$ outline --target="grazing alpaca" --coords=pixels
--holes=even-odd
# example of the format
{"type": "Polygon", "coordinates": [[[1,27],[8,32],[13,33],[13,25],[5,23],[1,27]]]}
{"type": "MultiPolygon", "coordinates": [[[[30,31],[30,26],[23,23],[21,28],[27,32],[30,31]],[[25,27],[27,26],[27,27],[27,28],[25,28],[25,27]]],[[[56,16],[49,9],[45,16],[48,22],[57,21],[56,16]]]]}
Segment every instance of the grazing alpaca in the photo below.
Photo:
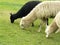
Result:
{"type": "MultiPolygon", "coordinates": [[[[46,19],[47,21],[47,18],[51,17],[55,17],[57,12],[59,12],[60,10],[60,1],[45,1],[41,3],[40,3],[34,8],[33,9],[28,15],[22,18],[20,23],[20,27],[23,28],[29,27],[30,24],[34,22],[38,17],[40,19],[44,22],[41,24],[44,24],[44,23],[47,24],[46,19]]],[[[38,29],[41,30],[41,27],[38,29]]],[[[43,25],[41,25],[41,26],[42,26],[43,25]]]]}
{"type": "Polygon", "coordinates": [[[52,23],[47,27],[45,31],[46,35],[46,37],[50,37],[48,36],[55,31],[57,32],[54,33],[56,33],[60,32],[60,12],[58,12],[52,23]],[[57,30],[58,31],[56,31],[56,30],[57,30]]]}
{"type": "MultiPolygon", "coordinates": [[[[10,15],[10,19],[11,23],[14,23],[14,20],[18,19],[16,18],[21,18],[27,15],[37,4],[41,2],[42,1],[30,1],[26,3],[19,11],[15,14],[10,13],[11,17],[10,15]]],[[[33,25],[33,24],[32,23],[32,25],[33,25]]]]}

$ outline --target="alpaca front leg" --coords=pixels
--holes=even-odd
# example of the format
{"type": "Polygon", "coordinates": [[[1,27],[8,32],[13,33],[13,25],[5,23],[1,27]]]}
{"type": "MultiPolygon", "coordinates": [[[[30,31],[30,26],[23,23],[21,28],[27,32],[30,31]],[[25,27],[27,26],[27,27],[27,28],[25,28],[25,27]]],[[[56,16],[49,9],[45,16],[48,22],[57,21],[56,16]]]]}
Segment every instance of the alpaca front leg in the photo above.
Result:
{"type": "Polygon", "coordinates": [[[48,22],[48,18],[44,19],[43,20],[44,24],[45,22],[46,27],[47,27],[49,23],[48,22]]]}
{"type": "Polygon", "coordinates": [[[45,29],[47,25],[47,21],[45,20],[41,20],[40,25],[40,26],[37,32],[42,32],[40,31],[45,29]]]}
{"type": "Polygon", "coordinates": [[[40,26],[37,32],[40,32],[41,30],[41,26],[40,26]]]}
{"type": "Polygon", "coordinates": [[[46,38],[50,37],[49,36],[49,34],[46,34],[46,38]]]}
{"type": "Polygon", "coordinates": [[[51,32],[50,33],[49,27],[48,25],[45,31],[46,35],[46,38],[48,38],[51,32]]]}
{"type": "Polygon", "coordinates": [[[42,19],[40,22],[39,30],[38,28],[37,32],[41,32],[43,23],[42,19]]]}

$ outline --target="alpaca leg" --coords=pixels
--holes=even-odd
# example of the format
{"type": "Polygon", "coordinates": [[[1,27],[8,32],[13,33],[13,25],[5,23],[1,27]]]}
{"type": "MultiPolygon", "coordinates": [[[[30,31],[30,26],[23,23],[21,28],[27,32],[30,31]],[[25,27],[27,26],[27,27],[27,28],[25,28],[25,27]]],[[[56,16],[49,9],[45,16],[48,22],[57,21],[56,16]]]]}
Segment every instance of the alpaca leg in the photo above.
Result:
{"type": "Polygon", "coordinates": [[[32,28],[34,25],[34,23],[32,23],[32,28]]]}
{"type": "Polygon", "coordinates": [[[46,28],[49,24],[48,21],[48,17],[46,20],[46,28]]]}
{"type": "Polygon", "coordinates": [[[48,17],[45,21],[44,19],[44,22],[47,28],[48,24],[48,17]]]}
{"type": "Polygon", "coordinates": [[[41,20],[40,26],[38,30],[39,33],[42,29],[45,29],[47,25],[47,21],[45,20],[41,20]],[[45,27],[45,25],[46,25],[46,26],[45,27]]]}
{"type": "Polygon", "coordinates": [[[40,28],[36,31],[39,32],[40,32],[42,28],[43,21],[41,20],[39,27],[40,28]]]}
{"type": "Polygon", "coordinates": [[[46,38],[48,38],[51,32],[47,29],[45,30],[46,36],[46,38]]]}
{"type": "Polygon", "coordinates": [[[42,19],[43,23],[44,26],[45,23],[46,26],[45,27],[49,26],[48,25],[48,18],[44,19],[42,19]]]}
{"type": "Polygon", "coordinates": [[[48,25],[48,18],[43,20],[43,24],[45,27],[46,29],[48,25]]]}
{"type": "Polygon", "coordinates": [[[60,32],[60,28],[55,32],[56,33],[60,32]]]}
{"type": "Polygon", "coordinates": [[[47,25],[49,25],[48,21],[48,17],[46,20],[47,25]]]}
{"type": "Polygon", "coordinates": [[[37,32],[40,32],[41,30],[41,26],[40,26],[37,32]]]}
{"type": "Polygon", "coordinates": [[[50,37],[49,36],[49,34],[46,34],[46,38],[50,37]]]}
{"type": "Polygon", "coordinates": [[[46,35],[46,37],[49,37],[50,33],[51,34],[58,28],[55,22],[54,21],[48,26],[47,27],[45,31],[46,35]]]}

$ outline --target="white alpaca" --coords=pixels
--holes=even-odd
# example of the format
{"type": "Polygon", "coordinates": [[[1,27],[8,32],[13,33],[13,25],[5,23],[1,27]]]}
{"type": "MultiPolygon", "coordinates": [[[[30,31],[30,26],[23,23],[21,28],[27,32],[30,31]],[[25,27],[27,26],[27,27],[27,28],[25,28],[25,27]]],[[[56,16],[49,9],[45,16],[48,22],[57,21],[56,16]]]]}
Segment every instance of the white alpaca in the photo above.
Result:
{"type": "Polygon", "coordinates": [[[57,34],[59,31],[60,33],[60,12],[58,12],[52,23],[46,28],[45,33],[46,33],[46,37],[49,37],[50,34],[54,32],[55,30],[57,34]],[[57,30],[58,31],[56,31],[56,30],[57,30]]]}
{"type": "MultiPolygon", "coordinates": [[[[22,18],[20,23],[20,27],[23,28],[30,27],[28,26],[38,18],[42,20],[44,22],[41,24],[45,24],[43,23],[48,24],[46,22],[47,18],[51,17],[55,17],[57,12],[59,12],[60,10],[60,1],[45,1],[39,4],[34,8],[33,9],[26,17],[22,18]]],[[[40,31],[40,28],[39,29],[40,31]]]]}

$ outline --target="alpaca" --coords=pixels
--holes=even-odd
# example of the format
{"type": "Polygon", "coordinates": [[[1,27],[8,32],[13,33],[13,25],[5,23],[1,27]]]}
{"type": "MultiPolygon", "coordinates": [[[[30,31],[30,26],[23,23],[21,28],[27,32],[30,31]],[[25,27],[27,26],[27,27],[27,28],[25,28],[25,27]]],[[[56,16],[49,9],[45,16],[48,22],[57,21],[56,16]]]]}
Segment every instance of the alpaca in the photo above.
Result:
{"type": "Polygon", "coordinates": [[[45,31],[46,35],[46,37],[50,37],[48,36],[55,31],[57,31],[54,33],[56,33],[60,32],[60,12],[58,12],[52,23],[47,27],[45,31]]]}
{"type": "Polygon", "coordinates": [[[21,19],[20,26],[22,28],[26,28],[30,26],[30,24],[34,22],[37,18],[42,20],[43,23],[40,25],[39,32],[41,29],[42,24],[46,23],[44,24],[47,25],[47,19],[51,17],[55,17],[57,12],[60,11],[60,1],[45,1],[40,3],[34,8],[33,8],[31,12],[26,16],[21,19]]]}
{"type": "MultiPolygon", "coordinates": [[[[14,19],[15,20],[19,18],[21,18],[27,15],[35,6],[41,2],[42,1],[31,1],[27,2],[24,6],[23,4],[23,7],[15,14],[10,13],[11,17],[10,15],[10,19],[11,23],[14,23],[14,19]]],[[[34,25],[32,22],[32,27],[34,25]]]]}

